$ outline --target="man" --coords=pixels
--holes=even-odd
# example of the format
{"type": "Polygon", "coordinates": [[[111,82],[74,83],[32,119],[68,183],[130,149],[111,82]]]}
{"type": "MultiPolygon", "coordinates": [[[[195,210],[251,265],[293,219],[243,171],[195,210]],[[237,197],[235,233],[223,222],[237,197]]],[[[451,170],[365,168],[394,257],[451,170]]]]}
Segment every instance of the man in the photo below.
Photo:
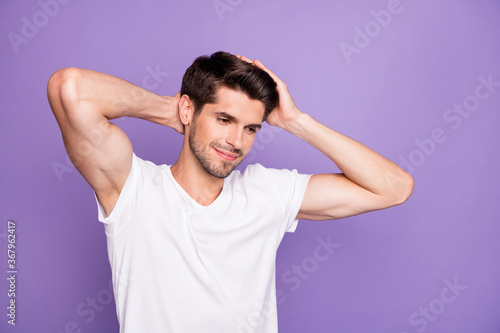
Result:
{"type": "Polygon", "coordinates": [[[184,75],[181,91],[173,97],[159,96],[112,76],[84,69],[68,68],[55,72],[48,82],[48,99],[61,130],[67,152],[75,166],[94,190],[99,211],[99,219],[105,225],[120,332],[277,332],[275,281],[275,255],[285,231],[294,232],[298,219],[330,220],[397,205],[407,200],[413,189],[413,178],[395,164],[363,145],[321,124],[295,106],[285,84],[259,61],[218,51],[209,57],[198,57],[184,75]],[[341,170],[342,174],[300,175],[296,171],[267,169],[258,164],[249,166],[243,174],[233,170],[247,155],[264,120],[305,140],[329,157],[341,170]],[[168,126],[185,135],[178,161],[173,165],[155,165],[136,156],[126,135],[108,120],[125,116],[136,117],[168,126]]]}

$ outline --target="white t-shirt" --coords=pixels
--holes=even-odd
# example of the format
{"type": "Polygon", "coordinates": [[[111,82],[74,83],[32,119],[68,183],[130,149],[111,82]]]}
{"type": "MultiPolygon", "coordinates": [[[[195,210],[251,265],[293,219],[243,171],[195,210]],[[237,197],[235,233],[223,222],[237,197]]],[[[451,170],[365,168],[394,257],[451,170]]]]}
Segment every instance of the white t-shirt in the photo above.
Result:
{"type": "Polygon", "coordinates": [[[243,174],[235,170],[225,179],[222,192],[212,204],[203,207],[190,197],[174,179],[168,166],[145,161],[133,154],[132,168],[112,213],[108,217],[96,196],[99,219],[105,226],[120,333],[180,333],[238,333],[277,332],[277,321],[275,279],[275,262],[277,248],[286,231],[293,232],[298,222],[295,218],[300,207],[310,175],[299,174],[295,171],[268,169],[258,164],[248,166],[243,174]]]}

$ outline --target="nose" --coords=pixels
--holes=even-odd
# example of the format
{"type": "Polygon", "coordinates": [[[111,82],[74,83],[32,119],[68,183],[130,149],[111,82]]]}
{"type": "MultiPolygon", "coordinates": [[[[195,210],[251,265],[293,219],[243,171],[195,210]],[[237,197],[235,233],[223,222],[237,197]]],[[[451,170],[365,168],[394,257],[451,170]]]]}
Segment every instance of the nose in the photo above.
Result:
{"type": "Polygon", "coordinates": [[[238,126],[234,126],[229,132],[226,141],[229,144],[235,149],[241,149],[243,144],[243,129],[238,126]]]}

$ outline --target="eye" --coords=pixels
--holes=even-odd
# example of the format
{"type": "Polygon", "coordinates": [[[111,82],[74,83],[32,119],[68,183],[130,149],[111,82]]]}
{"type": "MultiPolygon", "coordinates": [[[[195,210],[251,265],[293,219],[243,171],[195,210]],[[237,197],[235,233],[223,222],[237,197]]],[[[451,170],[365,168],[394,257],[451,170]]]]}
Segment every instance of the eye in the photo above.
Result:
{"type": "Polygon", "coordinates": [[[247,127],[246,130],[251,134],[255,134],[257,131],[258,130],[254,127],[247,127]]]}
{"type": "Polygon", "coordinates": [[[230,122],[230,120],[226,118],[217,118],[217,121],[222,124],[225,125],[225,124],[229,124],[230,122]]]}

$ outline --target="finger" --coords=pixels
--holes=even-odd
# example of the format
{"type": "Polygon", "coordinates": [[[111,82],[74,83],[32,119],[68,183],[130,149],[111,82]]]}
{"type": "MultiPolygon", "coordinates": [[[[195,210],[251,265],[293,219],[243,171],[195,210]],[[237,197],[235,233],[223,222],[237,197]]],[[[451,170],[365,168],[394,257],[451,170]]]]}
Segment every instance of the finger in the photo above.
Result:
{"type": "Polygon", "coordinates": [[[242,55],[238,55],[238,58],[241,60],[245,61],[249,63],[253,63],[252,64],[254,63],[248,58],[242,55]]]}
{"type": "Polygon", "coordinates": [[[256,58],[253,62],[255,66],[267,72],[273,79],[277,84],[279,83],[283,83],[283,81],[264,65],[257,59],[256,58]]]}

